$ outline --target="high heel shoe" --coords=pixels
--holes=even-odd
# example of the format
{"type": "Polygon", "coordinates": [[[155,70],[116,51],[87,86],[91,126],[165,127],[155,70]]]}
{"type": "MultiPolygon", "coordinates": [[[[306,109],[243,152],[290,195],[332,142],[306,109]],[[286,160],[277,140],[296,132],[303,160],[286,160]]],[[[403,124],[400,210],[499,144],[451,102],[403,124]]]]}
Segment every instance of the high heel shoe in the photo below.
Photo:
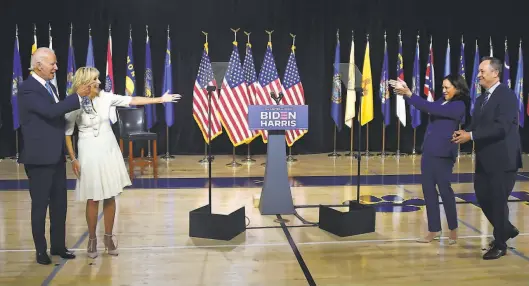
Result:
{"type": "Polygon", "coordinates": [[[98,256],[97,247],[97,238],[89,238],[87,249],[87,254],[90,258],[94,259],[98,256]]]}
{"type": "Polygon", "coordinates": [[[428,236],[420,238],[417,239],[416,242],[421,243],[429,243],[433,241],[434,240],[439,240],[440,238],[440,233],[437,233],[436,235],[430,238],[428,236]]]}
{"type": "Polygon", "coordinates": [[[114,235],[109,234],[105,234],[104,237],[105,251],[107,251],[109,255],[117,256],[119,253],[117,247],[117,243],[114,243],[113,239],[114,235]]]}
{"type": "Polygon", "coordinates": [[[451,231],[448,239],[448,244],[451,245],[456,244],[457,242],[457,233],[453,231],[451,231]]]}

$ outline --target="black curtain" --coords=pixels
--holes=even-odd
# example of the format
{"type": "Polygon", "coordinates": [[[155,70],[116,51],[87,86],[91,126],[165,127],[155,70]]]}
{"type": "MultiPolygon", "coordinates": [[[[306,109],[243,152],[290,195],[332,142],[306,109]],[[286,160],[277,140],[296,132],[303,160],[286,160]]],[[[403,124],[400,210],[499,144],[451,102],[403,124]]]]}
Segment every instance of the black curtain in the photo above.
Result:
{"type": "MultiPolygon", "coordinates": [[[[529,40],[529,18],[524,14],[523,1],[505,0],[500,3],[488,1],[356,0],[317,1],[313,0],[206,0],[172,1],[165,0],[23,1],[10,0],[4,2],[0,14],[0,36],[3,59],[0,68],[0,102],[4,124],[0,131],[0,157],[15,155],[15,133],[12,127],[10,99],[13,49],[16,23],[18,28],[24,79],[28,74],[31,45],[33,41],[33,24],[37,25],[38,46],[48,46],[48,23],[52,26],[53,45],[58,58],[59,68],[57,75],[59,90],[63,93],[65,89],[69,27],[73,22],[73,37],[77,67],[85,65],[88,40],[88,27],[91,25],[96,66],[102,72],[100,81],[104,82],[108,28],[112,26],[115,93],[124,93],[127,46],[130,26],[132,33],[137,95],[143,95],[145,59],[145,26],[149,25],[156,96],[161,94],[164,58],[168,25],[170,29],[174,92],[185,95],[175,109],[175,125],[169,130],[170,153],[175,154],[202,154],[204,150],[203,138],[192,116],[192,91],[205,40],[202,31],[209,33],[209,51],[212,62],[225,62],[229,60],[234,35],[229,28],[240,28],[238,36],[241,57],[244,57],[245,31],[250,32],[257,72],[260,70],[268,37],[264,30],[274,30],[272,36],[273,50],[279,73],[282,79],[292,43],[291,33],[296,35],[296,56],[309,110],[309,132],[293,146],[293,153],[319,153],[332,151],[334,126],[330,114],[330,103],[336,30],[340,29],[341,51],[341,63],[348,63],[352,30],[355,36],[355,57],[358,68],[362,70],[367,34],[369,34],[373,87],[375,91],[375,118],[369,125],[369,150],[378,151],[382,148],[382,121],[378,92],[384,45],[384,31],[387,35],[390,77],[396,78],[397,34],[402,31],[405,80],[411,85],[412,66],[417,33],[420,37],[421,85],[424,81],[430,36],[433,40],[436,97],[442,96],[441,82],[444,68],[447,39],[450,39],[452,72],[458,72],[460,37],[464,34],[467,81],[471,78],[476,38],[482,55],[489,54],[489,36],[493,39],[494,55],[503,60],[505,39],[507,38],[510,57],[511,79],[514,84],[520,37],[529,40]]],[[[395,151],[397,147],[397,131],[395,111],[395,99],[391,98],[391,123],[386,130],[386,151],[395,151]]],[[[157,105],[158,120],[154,129],[159,135],[159,151],[165,154],[166,138],[163,106],[157,105]]],[[[408,114],[408,126],[401,128],[401,152],[411,152],[413,145],[413,132],[408,114]]],[[[232,146],[225,132],[212,142],[214,154],[231,153],[232,146]]],[[[349,150],[350,131],[346,126],[337,136],[337,150],[349,150]]],[[[417,148],[420,148],[428,117],[423,115],[422,124],[417,130],[417,148]]],[[[266,145],[259,138],[252,143],[252,153],[265,153],[266,145]]],[[[525,152],[529,149],[525,128],[521,132],[525,152]]],[[[243,154],[246,150],[245,146],[237,148],[237,153],[243,154]]],[[[462,151],[471,151],[471,144],[465,144],[462,151]]],[[[360,148],[365,151],[365,140],[360,148]]]]}

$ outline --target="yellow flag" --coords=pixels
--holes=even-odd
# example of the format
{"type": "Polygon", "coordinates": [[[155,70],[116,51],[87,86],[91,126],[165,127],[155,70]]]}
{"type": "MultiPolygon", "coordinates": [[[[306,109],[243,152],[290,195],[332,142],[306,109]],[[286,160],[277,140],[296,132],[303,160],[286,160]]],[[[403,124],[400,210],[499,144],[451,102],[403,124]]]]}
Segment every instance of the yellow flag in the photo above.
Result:
{"type": "Polygon", "coordinates": [[[361,107],[360,122],[362,126],[368,123],[373,120],[374,116],[373,97],[373,92],[372,77],[369,52],[369,40],[366,46],[363,68],[362,76],[362,80],[363,96],[361,100],[361,107]]]}

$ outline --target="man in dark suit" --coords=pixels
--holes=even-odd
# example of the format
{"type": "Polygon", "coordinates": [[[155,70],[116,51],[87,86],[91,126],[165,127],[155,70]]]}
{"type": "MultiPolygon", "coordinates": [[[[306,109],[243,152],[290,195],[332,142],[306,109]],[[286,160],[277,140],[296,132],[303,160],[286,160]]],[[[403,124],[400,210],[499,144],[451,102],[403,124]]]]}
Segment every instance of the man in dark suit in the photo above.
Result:
{"type": "Polygon", "coordinates": [[[513,91],[505,85],[499,82],[503,62],[493,57],[484,57],[480,63],[478,77],[483,88],[482,93],[476,100],[471,124],[464,130],[455,131],[452,142],[457,143],[463,143],[473,140],[475,144],[475,167],[474,188],[478,202],[487,218],[494,228],[494,240],[490,244],[490,249],[484,254],[483,259],[497,259],[506,254],[507,247],[506,243],[508,239],[516,237],[519,233],[518,229],[511,224],[508,217],[509,212],[507,202],[514,186],[518,169],[522,167],[520,139],[518,124],[519,113],[518,108],[519,104],[513,91]]]}
{"type": "Polygon", "coordinates": [[[46,252],[47,244],[45,237],[45,221],[48,204],[50,208],[50,254],[60,256],[65,259],[72,259],[76,256],[65,247],[65,226],[67,207],[67,200],[65,156],[65,122],[64,115],[69,112],[80,108],[81,97],[89,94],[89,87],[82,87],[77,95],[67,96],[64,101],[60,101],[58,92],[50,82],[58,69],[55,54],[50,48],[38,48],[32,56],[31,60],[32,74],[19,86],[18,95],[20,122],[23,141],[19,162],[25,165],[25,169],[29,182],[29,190],[32,202],[31,209],[31,216],[32,232],[36,250],[36,259],[38,263],[46,265],[52,263],[46,252]]]}

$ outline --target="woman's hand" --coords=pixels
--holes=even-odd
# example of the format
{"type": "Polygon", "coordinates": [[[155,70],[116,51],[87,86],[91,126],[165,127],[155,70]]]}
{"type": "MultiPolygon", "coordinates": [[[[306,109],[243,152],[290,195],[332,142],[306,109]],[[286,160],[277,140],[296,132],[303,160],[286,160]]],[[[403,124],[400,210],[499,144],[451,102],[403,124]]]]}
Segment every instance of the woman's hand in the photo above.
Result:
{"type": "Polygon", "coordinates": [[[412,93],[410,89],[408,87],[406,83],[399,78],[396,82],[396,80],[390,80],[389,83],[393,88],[397,95],[405,95],[409,97],[411,97],[412,93]]]}
{"type": "Polygon", "coordinates": [[[178,102],[178,100],[180,100],[182,96],[179,94],[169,94],[169,91],[168,91],[160,98],[162,99],[162,103],[173,102],[178,102]]]}
{"type": "Polygon", "coordinates": [[[81,170],[79,161],[76,159],[75,158],[72,162],[72,167],[73,171],[77,178],[80,178],[80,172],[81,170]]]}

